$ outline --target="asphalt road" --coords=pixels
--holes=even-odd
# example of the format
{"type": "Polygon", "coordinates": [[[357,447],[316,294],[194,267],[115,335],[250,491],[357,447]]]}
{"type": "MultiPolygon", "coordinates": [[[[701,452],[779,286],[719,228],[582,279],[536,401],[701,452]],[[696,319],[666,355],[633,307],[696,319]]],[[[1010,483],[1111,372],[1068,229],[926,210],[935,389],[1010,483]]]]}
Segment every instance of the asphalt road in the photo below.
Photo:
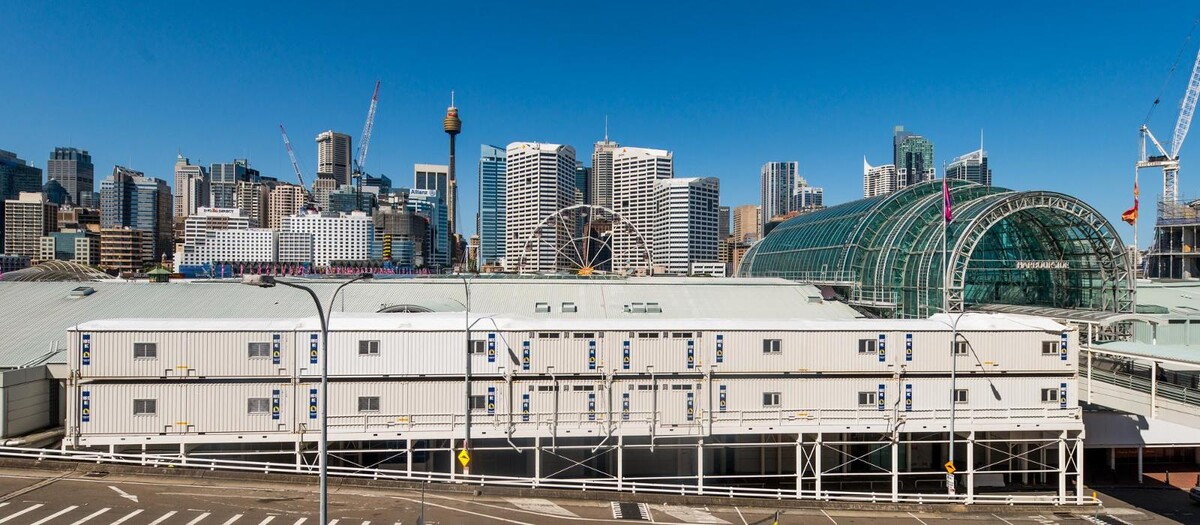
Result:
{"type": "MultiPolygon", "coordinates": [[[[267,484],[249,481],[145,477],[111,474],[98,477],[45,471],[0,469],[0,525],[314,525],[318,523],[315,487],[287,484],[267,484]]],[[[695,523],[745,525],[773,523],[774,511],[767,508],[701,507],[655,504],[614,504],[609,501],[485,497],[427,491],[423,497],[426,524],[497,523],[538,525],[556,523],[695,523]]],[[[925,525],[958,523],[1011,525],[1073,523],[1138,524],[1194,523],[1191,505],[1163,500],[1164,491],[1131,491],[1114,498],[1104,494],[1106,509],[1094,517],[1048,512],[1042,514],[1006,513],[1004,507],[982,507],[974,513],[925,513],[790,509],[780,515],[780,524],[828,523],[835,525],[925,525]],[[1156,513],[1130,506],[1140,498],[1151,498],[1158,507],[1156,513]]],[[[337,525],[378,525],[415,524],[421,512],[421,491],[340,487],[331,495],[330,518],[337,525]]]]}

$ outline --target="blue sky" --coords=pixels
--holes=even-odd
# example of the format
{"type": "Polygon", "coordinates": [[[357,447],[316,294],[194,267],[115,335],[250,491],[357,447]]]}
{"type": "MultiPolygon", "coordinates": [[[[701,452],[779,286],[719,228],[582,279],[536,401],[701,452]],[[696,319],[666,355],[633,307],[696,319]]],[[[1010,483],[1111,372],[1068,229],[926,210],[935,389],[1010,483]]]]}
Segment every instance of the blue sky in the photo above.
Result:
{"type": "MultiPolygon", "coordinates": [[[[459,139],[462,223],[473,225],[478,145],[526,140],[572,144],[586,158],[610,116],[610,136],[622,144],[669,149],[675,153],[677,176],[718,176],[724,204],[757,203],[759,167],[768,160],[796,160],[809,183],[825,187],[828,204],[860,198],[862,157],[877,165],[890,162],[892,126],[900,124],[935,141],[937,164],[975,148],[984,128],[996,184],[1016,189],[1047,189],[1076,194],[1105,212],[1128,243],[1133,233],[1118,217],[1130,204],[1138,131],[1200,9],[1189,2],[950,2],[726,3],[704,2],[442,2],[333,5],[326,3],[91,3],[0,1],[6,24],[0,36],[5,81],[0,83],[0,147],[43,167],[53,146],[70,145],[91,150],[100,181],[117,162],[169,181],[177,151],[203,164],[247,156],[265,175],[294,180],[276,125],[285,123],[310,183],[315,165],[315,134],[332,127],[358,139],[375,79],[383,83],[367,169],[410,186],[413,163],[444,163],[447,147],[440,121],[454,89],[465,128],[459,139]]],[[[1158,136],[1168,140],[1199,40],[1194,35],[1150,125],[1158,136]]],[[[1200,197],[1200,137],[1193,137],[1182,149],[1181,192],[1200,197]]],[[[1149,243],[1161,175],[1146,173],[1141,244],[1149,243]]]]}

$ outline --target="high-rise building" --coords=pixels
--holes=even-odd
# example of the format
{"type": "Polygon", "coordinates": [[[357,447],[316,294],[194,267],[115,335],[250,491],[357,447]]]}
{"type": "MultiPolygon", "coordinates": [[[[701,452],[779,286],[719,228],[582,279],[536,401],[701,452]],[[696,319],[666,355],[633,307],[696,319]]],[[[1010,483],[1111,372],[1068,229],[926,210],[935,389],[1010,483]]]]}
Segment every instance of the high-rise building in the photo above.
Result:
{"type": "Polygon", "coordinates": [[[894,146],[894,164],[897,174],[898,187],[891,191],[926,181],[936,178],[936,172],[934,160],[934,144],[922,136],[905,131],[903,126],[896,126],[894,130],[893,142],[894,146]]]}
{"type": "Polygon", "coordinates": [[[66,191],[72,205],[80,205],[83,200],[83,195],[95,192],[94,179],[94,168],[90,154],[87,150],[81,150],[71,147],[56,147],[51,153],[47,166],[47,178],[51,181],[57,181],[66,191]]]}
{"type": "Polygon", "coordinates": [[[268,210],[266,227],[278,231],[282,225],[282,218],[298,214],[303,210],[307,200],[307,196],[303,187],[290,184],[280,184],[271,190],[268,197],[268,210]]]}
{"type": "Polygon", "coordinates": [[[42,261],[53,260],[60,260],[69,261],[89,266],[98,266],[100,262],[100,236],[98,232],[72,230],[66,231],[51,232],[41,238],[41,250],[38,259],[42,261]]]}
{"type": "Polygon", "coordinates": [[[660,179],[654,182],[654,198],[657,204],[657,213],[654,221],[653,262],[656,272],[661,269],[669,274],[687,275],[693,263],[718,261],[718,236],[719,180],[711,178],[677,178],[660,179]]]}
{"type": "Polygon", "coordinates": [[[330,202],[329,197],[338,187],[338,182],[329,175],[319,176],[314,182],[312,188],[313,199],[317,206],[321,210],[328,210],[330,202]]]}
{"type": "Polygon", "coordinates": [[[809,186],[803,177],[797,177],[795,186],[792,197],[791,211],[805,213],[818,210],[824,207],[823,200],[823,188],[817,187],[809,186]]]}
{"type": "Polygon", "coordinates": [[[958,157],[954,158],[946,168],[944,176],[949,179],[960,179],[987,186],[992,186],[992,173],[988,163],[987,152],[981,148],[958,157]]]}
{"type": "Polygon", "coordinates": [[[181,220],[195,213],[199,208],[209,206],[210,192],[208,170],[202,166],[190,164],[190,160],[178,154],[174,170],[175,179],[174,192],[174,212],[175,220],[181,220]]]}
{"type": "Polygon", "coordinates": [[[733,208],[733,229],[732,234],[737,243],[752,243],[760,239],[762,226],[759,206],[753,205],[742,205],[733,208]]]}
{"type": "Polygon", "coordinates": [[[607,125],[604,140],[595,143],[592,155],[592,169],[589,194],[592,204],[612,209],[613,205],[613,155],[615,150],[620,147],[618,143],[608,140],[607,125]]]}
{"type": "Polygon", "coordinates": [[[798,172],[798,162],[789,161],[787,162],[768,162],[763,165],[760,171],[761,202],[760,209],[762,215],[760,220],[763,225],[773,217],[791,212],[792,196],[798,172]]]}
{"type": "Polygon", "coordinates": [[[391,205],[381,206],[373,218],[375,233],[371,259],[383,259],[401,267],[416,267],[425,266],[425,247],[430,227],[430,223],[427,216],[416,212],[391,205]]]}
{"type": "Polygon", "coordinates": [[[349,214],[339,213],[319,213],[313,212],[283,218],[282,228],[281,232],[304,233],[312,235],[312,263],[319,267],[328,267],[333,262],[368,261],[374,230],[371,218],[364,212],[357,211],[349,214]]]}
{"type": "MultiPolygon", "coordinates": [[[[0,202],[10,199],[17,199],[21,193],[26,192],[36,193],[42,191],[42,170],[27,164],[25,160],[18,158],[15,153],[0,150],[0,202]]],[[[3,213],[0,213],[0,247],[3,247],[3,213]]]]}
{"type": "MultiPolygon", "coordinates": [[[[673,154],[665,150],[629,147],[621,147],[613,152],[612,169],[613,207],[615,212],[631,223],[653,254],[653,249],[657,204],[655,200],[655,184],[658,180],[673,178],[673,154]]],[[[628,272],[642,268],[653,261],[643,261],[645,254],[641,249],[642,243],[633,233],[617,228],[613,233],[613,272],[628,272]]]]}
{"type": "Polygon", "coordinates": [[[575,204],[579,205],[584,204],[592,204],[590,182],[592,174],[592,168],[583,165],[579,163],[576,168],[575,175],[575,204]]]}
{"type": "Polygon", "coordinates": [[[863,197],[866,198],[889,194],[899,189],[899,177],[895,165],[871,166],[864,156],[863,181],[863,197]]]}
{"type": "Polygon", "coordinates": [[[351,136],[330,130],[321,133],[315,138],[318,148],[317,176],[326,175],[334,179],[338,185],[348,185],[352,183],[352,159],[351,136]]]}
{"type": "Polygon", "coordinates": [[[414,182],[413,189],[428,190],[434,191],[443,196],[448,194],[449,188],[449,167],[446,165],[422,164],[414,164],[414,182]]]}
{"type": "Polygon", "coordinates": [[[506,150],[505,205],[506,238],[505,261],[506,269],[528,271],[556,271],[560,266],[560,253],[572,233],[557,225],[550,231],[544,231],[530,253],[523,253],[525,241],[532,239],[540,222],[562,209],[572,205],[574,201],[574,182],[576,163],[575,149],[568,145],[549,144],[530,142],[515,142],[508,145],[506,150]]]}
{"type": "MultiPolygon", "coordinates": [[[[208,208],[199,209],[184,220],[184,234],[182,252],[177,255],[177,268],[185,274],[198,273],[192,268],[208,265],[214,262],[272,262],[271,259],[249,259],[234,255],[239,248],[230,244],[243,239],[235,235],[224,235],[220,232],[236,230],[244,231],[253,229],[257,227],[256,219],[239,208],[208,208]]],[[[260,247],[250,249],[256,253],[262,251],[260,247]]]]}
{"type": "Polygon", "coordinates": [[[414,189],[409,191],[407,203],[407,210],[422,216],[428,221],[428,233],[426,237],[425,258],[424,262],[426,266],[437,268],[445,268],[451,264],[451,237],[445,234],[449,227],[449,218],[448,207],[437,190],[427,189],[414,189]]]}
{"type": "Polygon", "coordinates": [[[718,211],[718,241],[723,240],[731,235],[731,224],[730,220],[731,210],[730,206],[719,206],[718,211]]]}
{"type": "MultiPolygon", "coordinates": [[[[152,254],[145,251],[148,242],[153,245],[152,235],[137,229],[126,227],[116,227],[101,229],[100,250],[100,267],[105,269],[122,273],[136,273],[155,260],[152,254]]],[[[102,182],[102,201],[104,191],[102,182]]]]}
{"type": "Polygon", "coordinates": [[[3,254],[25,256],[39,261],[41,238],[57,230],[57,206],[47,201],[42,193],[23,192],[15,199],[4,200],[4,221],[3,254]]]}
{"type": "Polygon", "coordinates": [[[270,189],[268,185],[257,181],[239,181],[235,186],[235,192],[234,207],[243,210],[254,222],[254,227],[265,227],[268,221],[268,200],[270,189]]]}
{"type": "Polygon", "coordinates": [[[251,169],[247,160],[243,159],[236,159],[230,163],[223,163],[211,164],[209,172],[209,185],[210,189],[209,206],[221,208],[232,208],[237,207],[236,200],[237,183],[242,182],[253,182],[257,180],[257,171],[251,169]]]}
{"type": "Polygon", "coordinates": [[[478,262],[480,268],[489,265],[502,264],[506,253],[506,193],[505,189],[506,169],[506,150],[498,146],[482,145],[478,167],[479,171],[479,218],[478,231],[480,242],[478,262]]]}
{"type": "Polygon", "coordinates": [[[449,227],[447,232],[452,239],[458,231],[457,226],[458,192],[456,174],[456,137],[461,131],[462,123],[459,117],[458,110],[454,103],[454,96],[452,91],[451,96],[451,103],[443,120],[444,130],[449,137],[448,190],[443,194],[448,207],[449,227]]]}
{"type": "Polygon", "coordinates": [[[68,229],[72,230],[89,231],[99,234],[100,228],[100,213],[98,209],[74,206],[64,206],[59,208],[58,213],[58,225],[60,229],[68,229]]]}
{"type": "Polygon", "coordinates": [[[322,210],[325,211],[347,213],[354,211],[362,211],[369,214],[374,210],[376,202],[376,193],[372,192],[360,191],[355,185],[343,185],[328,195],[328,206],[322,210]]]}
{"type": "Polygon", "coordinates": [[[45,196],[47,201],[59,206],[71,204],[71,199],[66,189],[58,181],[52,180],[48,180],[43,186],[41,193],[45,196]]]}
{"type": "Polygon", "coordinates": [[[172,254],[172,224],[173,208],[171,191],[166,182],[160,179],[147,177],[141,172],[120,166],[114,166],[112,175],[101,183],[101,226],[106,229],[132,228],[146,233],[140,239],[147,244],[141,251],[153,260],[172,254]]]}

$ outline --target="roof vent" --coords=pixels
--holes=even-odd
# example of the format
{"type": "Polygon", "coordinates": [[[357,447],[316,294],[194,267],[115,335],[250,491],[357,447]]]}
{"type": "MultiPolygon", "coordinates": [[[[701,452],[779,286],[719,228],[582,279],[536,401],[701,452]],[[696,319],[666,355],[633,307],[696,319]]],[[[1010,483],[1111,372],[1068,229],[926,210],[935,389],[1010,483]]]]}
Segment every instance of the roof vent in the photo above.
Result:
{"type": "Polygon", "coordinates": [[[545,302],[536,302],[535,305],[535,313],[550,313],[550,307],[549,303],[545,302]]]}
{"type": "Polygon", "coordinates": [[[95,289],[91,287],[85,286],[81,286],[75,288],[70,291],[68,298],[76,299],[85,297],[95,293],[95,289]]]}
{"type": "Polygon", "coordinates": [[[577,313],[577,307],[575,303],[571,302],[562,302],[562,313],[577,313]]]}

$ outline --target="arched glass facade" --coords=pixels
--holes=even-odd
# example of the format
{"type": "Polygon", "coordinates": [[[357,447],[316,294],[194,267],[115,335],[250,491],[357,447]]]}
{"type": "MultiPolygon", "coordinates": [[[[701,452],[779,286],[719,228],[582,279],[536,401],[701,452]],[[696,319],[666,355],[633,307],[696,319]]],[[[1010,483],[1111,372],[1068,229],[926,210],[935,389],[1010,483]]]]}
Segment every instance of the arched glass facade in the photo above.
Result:
{"type": "Polygon", "coordinates": [[[1070,196],[1049,192],[1019,192],[952,179],[950,186],[953,220],[943,228],[942,181],[921,183],[888,195],[855,201],[793,218],[778,227],[748,251],[737,273],[741,276],[772,276],[829,285],[845,294],[848,302],[897,317],[924,317],[943,310],[958,311],[973,304],[1011,304],[1128,312],[1133,310],[1133,282],[1123,245],[1109,222],[1088,205],[1070,196]],[[943,290],[947,291],[948,302],[943,306],[943,290]]]}

